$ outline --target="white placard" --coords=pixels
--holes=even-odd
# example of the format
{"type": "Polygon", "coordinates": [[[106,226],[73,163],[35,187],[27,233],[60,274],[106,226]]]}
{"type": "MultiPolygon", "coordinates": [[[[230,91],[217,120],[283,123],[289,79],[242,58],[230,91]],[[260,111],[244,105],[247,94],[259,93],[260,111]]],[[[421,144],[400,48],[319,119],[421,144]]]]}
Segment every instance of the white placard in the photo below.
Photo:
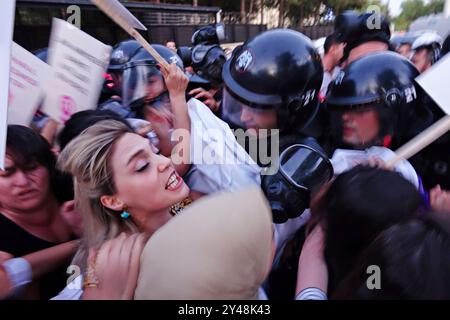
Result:
{"type": "Polygon", "coordinates": [[[43,86],[46,76],[50,70],[49,66],[34,55],[15,43],[13,42],[11,54],[10,79],[8,113],[8,124],[18,124],[28,126],[30,123],[37,108],[43,97],[43,86]]]}
{"type": "Polygon", "coordinates": [[[74,113],[89,109],[95,109],[97,104],[104,80],[103,76],[108,65],[112,48],[106,45],[75,27],[75,26],[62,20],[54,18],[52,25],[52,31],[50,39],[48,62],[52,69],[51,76],[49,76],[45,86],[46,97],[43,106],[42,111],[60,123],[65,123],[74,113]]]}
{"type": "Polygon", "coordinates": [[[11,50],[15,11],[15,0],[4,0],[0,2],[0,22],[1,26],[0,37],[0,169],[4,169],[4,163],[6,148],[7,124],[8,97],[9,95],[9,82],[10,68],[11,50]]]}
{"type": "Polygon", "coordinates": [[[119,16],[126,22],[131,26],[136,29],[143,30],[147,30],[147,28],[122,4],[116,0],[91,0],[96,6],[103,8],[108,12],[114,13],[115,15],[119,16]]]}
{"type": "Polygon", "coordinates": [[[450,115],[450,91],[448,87],[450,80],[450,54],[447,54],[440,60],[429,69],[417,77],[416,80],[423,88],[427,93],[440,107],[447,115],[450,115]]]}

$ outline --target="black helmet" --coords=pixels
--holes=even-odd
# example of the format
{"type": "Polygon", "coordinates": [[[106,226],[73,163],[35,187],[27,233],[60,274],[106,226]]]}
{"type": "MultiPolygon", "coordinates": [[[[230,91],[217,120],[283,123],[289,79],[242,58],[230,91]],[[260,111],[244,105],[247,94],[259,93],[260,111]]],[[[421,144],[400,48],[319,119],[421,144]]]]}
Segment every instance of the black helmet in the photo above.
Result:
{"type": "MultiPolygon", "coordinates": [[[[140,65],[144,64],[154,66],[156,66],[158,63],[152,55],[144,48],[140,48],[136,53],[124,67],[128,68],[135,65],[140,65]]],[[[170,64],[175,63],[181,68],[185,68],[181,59],[175,52],[163,45],[157,44],[150,45],[158,52],[160,56],[170,64]]]]}
{"type": "Polygon", "coordinates": [[[205,26],[196,31],[192,36],[191,41],[192,45],[195,46],[201,43],[206,44],[219,44],[221,40],[225,40],[225,27],[223,23],[217,23],[219,24],[205,26]]]}
{"type": "Polygon", "coordinates": [[[399,54],[388,51],[369,54],[354,61],[341,71],[330,85],[326,99],[327,109],[331,111],[336,110],[346,111],[362,109],[369,106],[377,109],[380,117],[380,136],[393,135],[394,127],[396,139],[405,134],[408,127],[414,127],[414,121],[420,121],[422,107],[420,103],[423,98],[422,91],[414,79],[420,74],[411,62],[399,54]]]}
{"type": "Polygon", "coordinates": [[[135,40],[126,40],[119,43],[115,45],[112,51],[110,61],[108,68],[109,71],[121,70],[125,64],[129,62],[131,59],[138,51],[142,46],[135,40]]]}
{"type": "MultiPolygon", "coordinates": [[[[126,63],[123,68],[122,100],[124,105],[139,113],[139,109],[143,106],[143,102],[149,93],[149,81],[151,77],[155,76],[162,79],[162,75],[158,67],[158,63],[150,53],[144,48],[140,48],[136,54],[131,58],[130,62],[126,63]]],[[[156,44],[152,44],[152,46],[169,64],[176,63],[183,70],[183,64],[179,56],[170,49],[162,45],[156,44]]]]}
{"type": "Polygon", "coordinates": [[[250,39],[241,46],[233,51],[233,56],[225,63],[222,73],[225,86],[223,105],[223,118],[235,126],[246,127],[240,119],[242,110],[238,103],[253,109],[266,110],[276,110],[278,125],[279,130],[300,130],[305,127],[318,111],[318,95],[323,76],[323,69],[320,57],[309,38],[296,31],[284,29],[276,29],[264,32],[250,39]]]}
{"type": "Polygon", "coordinates": [[[450,50],[450,33],[445,39],[442,46],[441,55],[442,56],[446,55],[450,50]]]}
{"type": "Polygon", "coordinates": [[[112,51],[108,68],[102,90],[102,96],[106,97],[106,101],[110,97],[116,95],[121,96],[122,82],[121,78],[122,70],[123,66],[135,55],[141,46],[136,40],[125,40],[115,45],[112,51]]]}
{"type": "Polygon", "coordinates": [[[340,42],[346,43],[344,50],[344,55],[342,59],[344,61],[346,60],[351,50],[364,43],[370,41],[377,41],[386,43],[388,45],[390,44],[389,40],[391,35],[388,21],[382,16],[376,13],[364,13],[360,14],[354,11],[345,11],[336,18],[335,25],[335,32],[340,42]]]}
{"type": "Polygon", "coordinates": [[[219,45],[215,45],[199,44],[192,49],[192,66],[199,76],[207,80],[215,86],[220,86],[222,83],[222,72],[223,66],[226,62],[226,58],[225,54],[223,50],[219,45]]]}

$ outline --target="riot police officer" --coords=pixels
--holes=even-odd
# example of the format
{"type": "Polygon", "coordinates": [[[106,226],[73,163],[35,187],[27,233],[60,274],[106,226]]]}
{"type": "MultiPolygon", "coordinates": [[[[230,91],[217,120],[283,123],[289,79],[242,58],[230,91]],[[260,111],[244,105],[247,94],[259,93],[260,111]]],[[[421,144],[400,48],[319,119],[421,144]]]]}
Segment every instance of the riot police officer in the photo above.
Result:
{"type": "Polygon", "coordinates": [[[389,52],[380,52],[367,55],[355,61],[341,71],[330,86],[326,100],[326,106],[330,116],[331,132],[336,139],[333,148],[344,147],[350,149],[363,149],[373,146],[397,147],[425,128],[434,120],[432,114],[420,104],[423,96],[421,88],[413,81],[419,73],[412,63],[397,53],[389,52]]]}
{"type": "MultiPolygon", "coordinates": [[[[317,113],[319,106],[318,96],[323,76],[323,70],[319,54],[315,50],[310,40],[299,32],[288,30],[277,29],[264,32],[249,40],[233,52],[232,58],[225,63],[223,70],[224,89],[223,98],[223,113],[222,118],[235,128],[245,129],[251,136],[249,144],[253,143],[271,148],[278,142],[281,156],[278,169],[283,175],[263,175],[262,186],[271,204],[275,222],[282,223],[289,219],[298,217],[309,205],[304,200],[304,191],[313,185],[298,188],[299,181],[293,181],[301,175],[321,177],[313,180],[317,186],[324,180],[329,179],[330,169],[321,148],[313,138],[306,139],[303,129],[307,126],[317,113]],[[308,151],[295,150],[304,153],[306,159],[318,158],[323,165],[315,168],[309,167],[300,161],[292,161],[293,166],[289,168],[283,166],[290,162],[284,157],[293,157],[294,151],[282,153],[293,145],[301,144],[308,147],[308,151]],[[296,177],[291,177],[294,172],[299,173],[296,177]],[[310,170],[307,175],[305,170],[310,170]],[[263,139],[266,143],[261,143],[263,139]]],[[[264,165],[261,156],[263,150],[258,150],[260,165],[264,165]]],[[[247,149],[252,148],[247,144],[247,149]]]]}
{"type": "Polygon", "coordinates": [[[414,64],[420,73],[425,71],[430,68],[433,64],[437,62],[440,57],[441,45],[443,40],[438,34],[434,33],[424,33],[417,38],[412,45],[412,55],[411,60],[414,64]]]}
{"type": "MultiPolygon", "coordinates": [[[[143,108],[149,96],[153,98],[160,95],[163,90],[160,88],[163,84],[163,77],[156,60],[145,48],[140,48],[136,54],[123,67],[122,99],[124,107],[128,108],[133,111],[138,118],[145,118],[143,114],[145,110],[143,108]]],[[[182,61],[178,55],[170,49],[162,45],[156,44],[152,44],[152,46],[162,58],[166,60],[169,64],[176,63],[179,68],[183,70],[183,65],[182,61]]]]}
{"type": "MultiPolygon", "coordinates": [[[[276,251],[275,263],[271,274],[280,269],[280,255],[286,242],[294,236],[309,219],[309,211],[304,211],[309,205],[309,199],[314,190],[330,179],[333,173],[332,168],[322,149],[314,139],[306,136],[304,130],[316,115],[319,108],[319,95],[323,74],[323,70],[319,54],[315,50],[311,41],[301,33],[291,30],[276,29],[264,32],[246,41],[242,46],[235,49],[232,56],[223,67],[224,90],[222,104],[223,113],[221,118],[229,123],[231,127],[244,129],[251,137],[246,149],[251,149],[250,143],[272,150],[273,145],[279,142],[279,159],[275,159],[276,174],[262,176],[262,187],[270,203],[274,220],[277,224],[275,233],[276,251]]],[[[283,291],[284,285],[278,290],[274,287],[280,278],[270,276],[266,288],[270,298],[278,297],[277,291],[283,291]]],[[[259,157],[258,162],[262,165],[267,164],[259,157]]],[[[261,149],[257,153],[261,157],[261,149]]]]}
{"type": "Polygon", "coordinates": [[[249,40],[242,46],[234,50],[232,58],[225,63],[222,74],[225,86],[223,97],[223,119],[235,127],[250,129],[256,137],[261,134],[264,129],[279,129],[283,134],[292,133],[300,133],[308,124],[318,111],[318,92],[322,83],[323,71],[319,54],[315,50],[310,40],[300,33],[292,30],[285,30],[277,29],[264,32],[249,40]]]}
{"type": "Polygon", "coordinates": [[[336,18],[335,27],[335,31],[338,40],[346,44],[344,50],[344,54],[342,60],[342,67],[344,67],[353,61],[368,54],[373,52],[386,51],[390,49],[390,30],[388,21],[381,15],[377,13],[363,13],[359,14],[354,11],[345,11],[336,18]]]}
{"type": "Polygon", "coordinates": [[[114,112],[124,118],[133,116],[129,109],[128,109],[122,105],[122,78],[123,68],[139,50],[142,46],[135,40],[126,40],[115,45],[112,51],[109,65],[107,71],[100,99],[99,108],[101,110],[109,110],[114,112]]]}
{"type": "MultiPolygon", "coordinates": [[[[443,116],[443,112],[437,107],[414,80],[420,74],[411,62],[400,55],[392,52],[378,52],[366,56],[355,61],[342,71],[331,85],[326,100],[326,107],[329,117],[330,128],[326,131],[331,133],[328,140],[327,151],[331,154],[336,148],[357,149],[364,149],[373,146],[383,146],[394,150],[404,144],[443,116]]],[[[444,136],[414,157],[409,160],[422,179],[423,185],[427,189],[439,183],[448,187],[450,158],[441,150],[448,145],[448,138],[444,136]]]]}
{"type": "Polygon", "coordinates": [[[135,40],[126,40],[119,43],[114,47],[112,51],[109,65],[107,70],[109,75],[113,78],[111,79],[112,83],[111,90],[115,92],[119,96],[121,96],[122,84],[122,74],[124,65],[129,62],[142,46],[135,40]]]}

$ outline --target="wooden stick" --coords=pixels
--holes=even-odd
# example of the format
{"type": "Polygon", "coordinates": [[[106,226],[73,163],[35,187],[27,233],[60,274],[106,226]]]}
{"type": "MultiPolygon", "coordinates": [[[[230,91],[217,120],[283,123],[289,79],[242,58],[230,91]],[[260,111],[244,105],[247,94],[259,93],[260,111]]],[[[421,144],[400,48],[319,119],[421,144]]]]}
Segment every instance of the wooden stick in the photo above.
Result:
{"type": "Polygon", "coordinates": [[[167,70],[169,66],[166,60],[160,56],[158,52],[149,44],[141,34],[126,21],[122,17],[112,10],[112,9],[107,3],[107,1],[97,0],[91,0],[96,6],[113,20],[117,24],[121,27],[129,34],[137,40],[155,59],[161,65],[167,70]]]}
{"type": "Polygon", "coordinates": [[[418,135],[398,149],[395,156],[386,163],[388,167],[393,167],[398,162],[403,159],[407,159],[419,152],[444,134],[450,130],[450,115],[446,115],[438,121],[418,135]]]}

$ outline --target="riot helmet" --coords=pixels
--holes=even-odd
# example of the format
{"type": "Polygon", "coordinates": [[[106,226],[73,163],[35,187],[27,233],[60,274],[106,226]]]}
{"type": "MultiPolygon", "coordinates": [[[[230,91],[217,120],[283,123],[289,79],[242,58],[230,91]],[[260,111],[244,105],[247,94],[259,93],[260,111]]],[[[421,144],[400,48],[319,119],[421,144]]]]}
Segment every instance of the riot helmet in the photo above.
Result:
{"type": "Polygon", "coordinates": [[[108,67],[108,71],[121,70],[125,64],[129,62],[133,56],[137,53],[142,46],[135,40],[129,39],[116,44],[113,48],[111,55],[110,62],[108,67]]]}
{"type": "Polygon", "coordinates": [[[389,41],[391,34],[388,21],[381,15],[375,12],[368,12],[359,14],[355,11],[345,11],[337,17],[335,21],[335,33],[337,33],[339,41],[346,43],[342,60],[343,61],[347,60],[351,50],[352,50],[362,44],[371,41],[376,41],[386,43],[389,47],[390,43],[389,41]]]}
{"type": "MultiPolygon", "coordinates": [[[[414,79],[420,74],[411,62],[397,53],[386,51],[369,54],[352,62],[338,74],[335,80],[330,85],[326,99],[326,107],[330,114],[336,114],[340,117],[347,112],[363,112],[367,110],[376,110],[378,114],[379,131],[376,140],[387,138],[396,138],[398,144],[413,135],[414,128],[422,127],[424,118],[427,118],[426,107],[422,106],[423,92],[414,79]]],[[[365,147],[380,143],[373,141],[367,141],[365,147]]],[[[342,120],[334,118],[336,123],[342,120]]]]}
{"type": "Polygon", "coordinates": [[[277,29],[264,32],[250,39],[241,46],[234,50],[232,58],[225,63],[222,73],[224,82],[223,107],[223,119],[233,126],[248,129],[278,129],[282,132],[299,131],[305,128],[318,111],[318,96],[323,76],[323,69],[320,57],[309,38],[296,31],[284,29],[277,29]]]}
{"type": "Polygon", "coordinates": [[[411,50],[412,50],[412,58],[411,58],[414,63],[417,63],[415,58],[415,54],[424,49],[426,50],[428,55],[426,60],[428,60],[429,64],[432,65],[438,61],[440,57],[441,53],[441,47],[443,40],[439,35],[435,33],[428,32],[421,35],[413,42],[411,50]]]}
{"type": "MultiPolygon", "coordinates": [[[[168,95],[166,91],[163,76],[158,67],[158,63],[154,58],[145,48],[141,48],[128,63],[124,65],[123,72],[122,99],[124,107],[129,107],[132,111],[136,112],[138,116],[141,116],[142,109],[145,104],[150,101],[156,105],[165,104],[169,102],[168,95]]],[[[163,45],[153,44],[152,46],[169,64],[175,63],[183,70],[183,64],[179,56],[171,50],[163,45]]]]}

